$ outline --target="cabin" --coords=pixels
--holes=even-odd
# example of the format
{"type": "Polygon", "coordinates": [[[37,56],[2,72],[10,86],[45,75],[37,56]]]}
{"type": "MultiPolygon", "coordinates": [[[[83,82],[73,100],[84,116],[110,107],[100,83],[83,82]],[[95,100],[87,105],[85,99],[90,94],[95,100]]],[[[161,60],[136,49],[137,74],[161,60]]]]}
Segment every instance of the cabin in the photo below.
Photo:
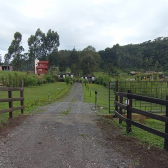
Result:
{"type": "Polygon", "coordinates": [[[82,78],[82,79],[90,81],[95,81],[95,76],[91,75],[84,75],[80,77],[82,78]]]}
{"type": "Polygon", "coordinates": [[[0,67],[0,70],[5,71],[13,71],[13,66],[7,65],[3,64],[5,65],[1,65],[0,67]]]}
{"type": "Polygon", "coordinates": [[[58,76],[60,78],[65,78],[67,76],[71,77],[72,79],[74,76],[75,75],[69,72],[65,73],[59,73],[58,76]]]}
{"type": "Polygon", "coordinates": [[[38,64],[36,67],[35,75],[36,74],[40,75],[47,74],[49,63],[49,61],[39,61],[34,65],[38,64]]]}

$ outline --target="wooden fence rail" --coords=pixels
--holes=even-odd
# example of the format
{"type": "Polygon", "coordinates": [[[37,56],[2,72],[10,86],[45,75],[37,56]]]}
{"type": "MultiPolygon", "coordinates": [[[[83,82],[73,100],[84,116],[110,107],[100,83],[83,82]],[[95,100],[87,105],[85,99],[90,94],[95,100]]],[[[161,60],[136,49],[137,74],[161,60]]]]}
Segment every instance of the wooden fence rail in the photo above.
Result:
{"type": "Polygon", "coordinates": [[[168,96],[166,96],[166,100],[158,99],[150,97],[141,96],[133,94],[132,94],[130,90],[128,90],[128,93],[119,92],[115,92],[115,96],[116,98],[115,103],[114,101],[116,107],[115,114],[119,119],[119,122],[121,125],[122,121],[123,121],[127,123],[127,127],[126,130],[128,133],[131,132],[131,125],[133,125],[144,130],[159,136],[165,139],[164,144],[164,149],[168,151],[168,96]],[[145,101],[162,105],[165,105],[166,107],[166,117],[162,116],[141,110],[133,108],[132,105],[132,99],[141,100],[141,101],[145,101]],[[147,126],[134,121],[132,121],[132,113],[137,113],[160,121],[165,122],[165,132],[162,132],[154,129],[147,126]],[[127,118],[125,118],[122,114],[122,109],[128,110],[127,111],[127,118]],[[128,102],[127,105],[124,105],[123,102],[123,97],[125,97],[129,100],[126,101],[128,102]],[[119,102],[118,101],[118,96],[120,96],[119,102]],[[117,110],[118,108],[119,106],[119,110],[117,110]]]}
{"type": "Polygon", "coordinates": [[[9,112],[9,118],[13,118],[13,111],[17,110],[21,110],[21,114],[25,113],[24,112],[24,94],[23,81],[20,81],[20,87],[0,87],[0,91],[8,91],[8,98],[4,98],[0,99],[0,103],[3,102],[9,102],[9,108],[7,109],[2,109],[0,110],[0,114],[9,112]],[[12,98],[12,92],[15,91],[20,91],[20,98],[12,98]],[[18,107],[13,107],[13,101],[20,101],[20,106],[18,107]]]}

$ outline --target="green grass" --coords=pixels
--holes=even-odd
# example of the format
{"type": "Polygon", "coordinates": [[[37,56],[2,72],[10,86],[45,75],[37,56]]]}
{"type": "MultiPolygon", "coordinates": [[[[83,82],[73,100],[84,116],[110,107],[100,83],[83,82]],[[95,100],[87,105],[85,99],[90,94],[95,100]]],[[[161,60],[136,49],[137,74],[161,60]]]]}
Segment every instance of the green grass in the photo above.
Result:
{"type": "MultiPolygon", "coordinates": [[[[121,123],[123,124],[119,124],[119,121],[113,120],[112,120],[115,125],[121,128],[122,128],[123,132],[123,134],[127,134],[125,135],[136,137],[143,142],[147,143],[148,145],[148,149],[150,149],[150,147],[154,145],[155,146],[163,149],[164,145],[164,139],[158,136],[143,130],[137,127],[133,126],[131,126],[132,130],[132,132],[128,134],[126,132],[126,123],[124,122],[121,123]]],[[[149,127],[153,128],[162,132],[164,132],[165,125],[164,122],[159,121],[152,119],[147,119],[145,123],[143,124],[149,127]]]]}
{"type": "Polygon", "coordinates": [[[94,74],[93,72],[94,76],[98,77],[104,74],[104,72],[100,72],[102,71],[98,72],[94,72],[94,74]]]}
{"type": "Polygon", "coordinates": [[[61,114],[62,115],[66,115],[70,112],[70,108],[69,107],[66,111],[62,111],[61,114]]]}
{"type": "Polygon", "coordinates": [[[87,84],[87,85],[86,87],[84,83],[83,85],[84,97],[84,101],[88,103],[95,103],[95,91],[97,91],[97,106],[102,108],[102,107],[104,108],[99,110],[103,111],[101,112],[108,113],[108,88],[105,87],[101,85],[95,84],[87,84]]]}
{"type": "MultiPolygon", "coordinates": [[[[58,101],[66,95],[70,89],[71,85],[67,85],[63,82],[58,82],[56,83],[45,84],[38,86],[24,87],[24,99],[25,97],[24,103],[25,107],[24,112],[24,114],[28,114],[37,108],[37,107],[45,105],[57,100],[58,101]]],[[[9,115],[8,113],[5,113],[0,115],[0,123],[5,122],[7,122],[9,115]]],[[[0,92],[0,98],[8,98],[8,92],[4,91],[5,92],[0,92]]],[[[16,91],[13,91],[12,93],[12,97],[20,97],[20,92],[16,91]]],[[[0,109],[7,109],[8,107],[8,103],[0,103],[1,106],[0,109]]],[[[13,107],[21,106],[19,101],[15,101],[14,103],[13,101],[13,107]]],[[[14,111],[13,113],[14,117],[19,115],[20,113],[20,111],[14,111]]]]}
{"type": "MultiPolygon", "coordinates": [[[[86,87],[84,83],[83,85],[84,97],[84,101],[88,103],[95,103],[95,91],[97,91],[97,103],[98,107],[103,107],[103,109],[98,109],[100,110],[106,114],[108,114],[108,88],[105,87],[101,85],[95,84],[87,84],[87,86],[86,87]]],[[[150,149],[150,147],[154,145],[155,146],[163,149],[164,143],[164,139],[160,137],[148,132],[134,126],[132,126],[132,132],[128,134],[126,132],[126,123],[124,122],[121,123],[123,124],[119,124],[119,121],[113,120],[112,120],[115,126],[121,127],[123,129],[123,133],[129,135],[127,136],[132,136],[136,137],[142,141],[148,144],[148,149],[150,149]]],[[[164,122],[162,122],[152,119],[148,119],[147,121],[146,119],[145,125],[158,130],[162,132],[164,132],[165,125],[164,122]]],[[[136,105],[136,106],[141,104],[137,100],[136,105]]],[[[145,104],[149,106],[150,106],[150,104],[150,103],[145,104]]],[[[133,102],[133,106],[135,106],[135,102],[133,102]]],[[[145,110],[145,107],[140,108],[142,109],[145,110]]],[[[150,108],[151,107],[148,107],[149,109],[146,110],[150,110],[150,108]]]]}

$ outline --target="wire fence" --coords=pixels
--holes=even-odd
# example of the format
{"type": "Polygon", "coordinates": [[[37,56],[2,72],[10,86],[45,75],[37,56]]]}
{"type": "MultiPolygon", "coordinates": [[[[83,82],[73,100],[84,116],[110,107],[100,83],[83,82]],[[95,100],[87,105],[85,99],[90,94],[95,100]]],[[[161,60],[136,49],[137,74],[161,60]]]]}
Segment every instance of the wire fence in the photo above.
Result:
{"type": "MultiPolygon", "coordinates": [[[[115,107],[114,103],[115,99],[115,91],[120,92],[126,92],[126,94],[128,90],[131,90],[133,94],[135,94],[143,96],[156,98],[165,100],[166,99],[166,95],[168,95],[168,82],[166,81],[119,81],[117,82],[110,82],[109,85],[109,111],[110,113],[114,113],[115,107]]],[[[138,109],[144,110],[145,111],[149,111],[155,113],[165,113],[165,106],[160,105],[153,103],[142,101],[134,100],[133,98],[132,106],[138,109]]],[[[127,99],[125,98],[123,98],[125,104],[127,104],[127,99]]]]}

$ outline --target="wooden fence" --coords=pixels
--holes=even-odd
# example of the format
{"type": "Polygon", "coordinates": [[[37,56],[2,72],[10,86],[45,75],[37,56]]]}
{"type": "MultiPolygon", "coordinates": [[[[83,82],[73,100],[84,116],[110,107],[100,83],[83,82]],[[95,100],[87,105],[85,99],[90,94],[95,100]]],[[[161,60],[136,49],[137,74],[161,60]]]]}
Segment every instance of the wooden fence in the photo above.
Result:
{"type": "Polygon", "coordinates": [[[126,129],[127,133],[131,132],[131,125],[133,125],[144,130],[159,136],[165,139],[164,144],[164,149],[168,151],[168,96],[166,96],[166,100],[165,100],[154,98],[149,97],[141,96],[134,94],[129,90],[128,89],[128,93],[120,92],[115,92],[115,115],[119,118],[119,122],[121,125],[122,121],[123,121],[127,123],[127,125],[126,129]],[[158,104],[166,106],[166,116],[157,115],[150,112],[145,111],[138,109],[132,107],[132,99],[140,100],[158,104]],[[154,129],[139,123],[134,121],[132,121],[132,113],[137,113],[150,118],[155,119],[160,121],[165,122],[165,133],[154,129]],[[125,118],[122,114],[122,109],[125,109],[127,112],[127,118],[125,118]],[[126,97],[127,99],[127,105],[124,105],[123,102],[123,97],[126,97]],[[118,96],[120,97],[118,102],[118,96]],[[118,107],[120,107],[119,109],[118,111],[118,107]]]}
{"type": "Polygon", "coordinates": [[[24,112],[24,94],[23,81],[20,81],[20,87],[0,87],[0,91],[8,91],[8,98],[4,98],[2,99],[1,97],[0,102],[0,103],[3,102],[9,102],[9,108],[7,109],[2,109],[0,110],[0,114],[9,112],[9,118],[12,118],[13,116],[13,111],[17,110],[21,110],[21,114],[25,113],[24,112]],[[12,98],[12,92],[15,91],[20,91],[20,98],[12,98]],[[13,101],[19,101],[21,102],[19,107],[13,107],[13,101]]]}

